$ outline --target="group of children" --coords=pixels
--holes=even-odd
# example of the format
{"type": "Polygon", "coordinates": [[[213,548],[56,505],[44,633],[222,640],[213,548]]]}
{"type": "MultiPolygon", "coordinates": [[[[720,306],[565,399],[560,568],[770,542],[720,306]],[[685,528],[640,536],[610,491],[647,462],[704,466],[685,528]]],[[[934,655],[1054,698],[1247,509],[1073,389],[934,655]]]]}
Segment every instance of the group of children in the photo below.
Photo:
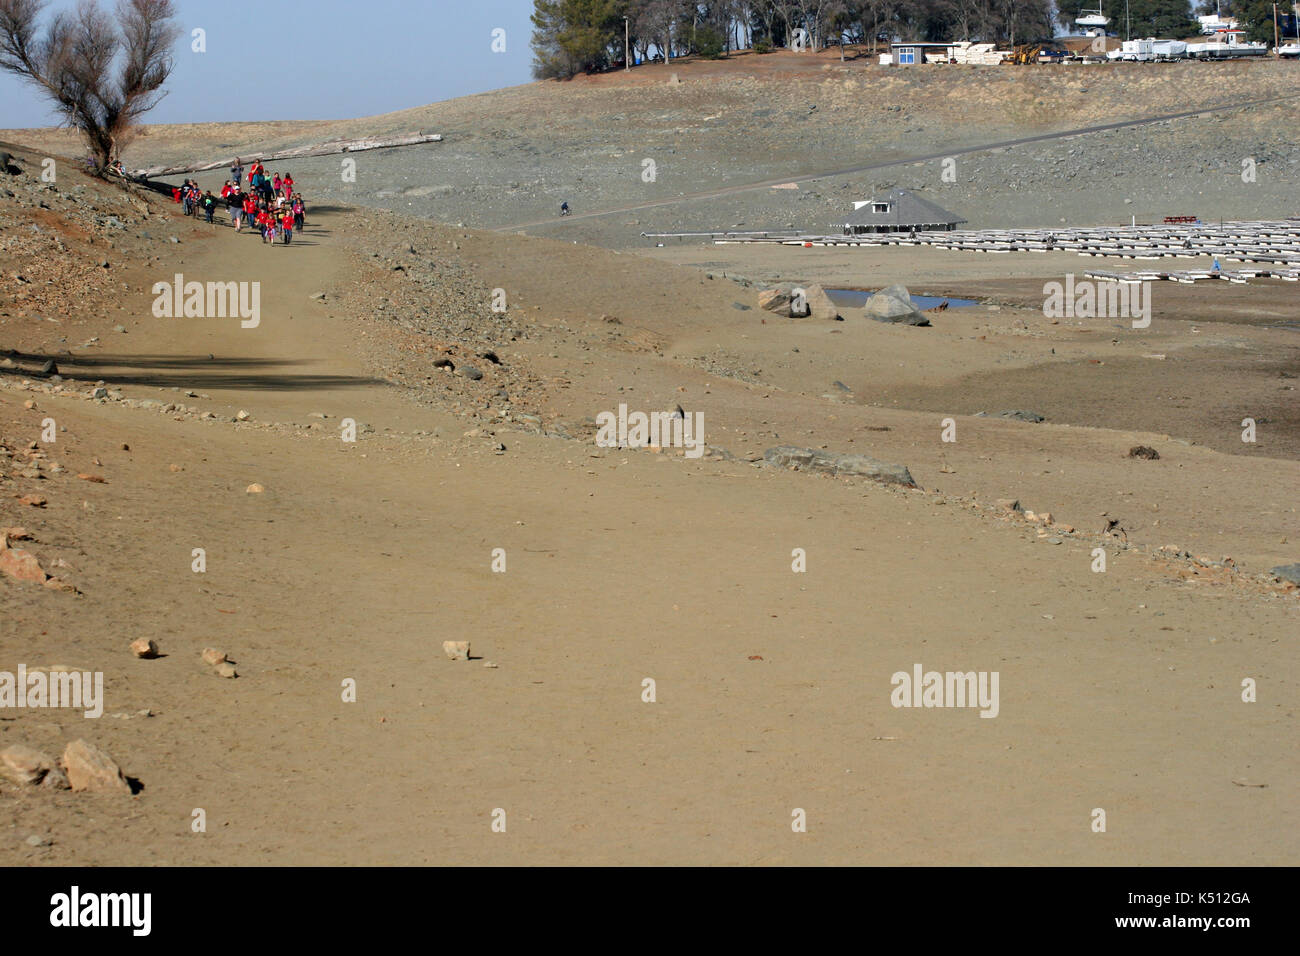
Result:
{"type": "Polygon", "coordinates": [[[245,170],[237,158],[231,169],[231,178],[223,187],[219,198],[210,191],[203,192],[194,181],[187,179],[182,186],[173,188],[173,200],[183,204],[185,216],[202,214],[210,224],[218,203],[224,202],[236,232],[245,224],[258,231],[265,243],[275,243],[278,239],[289,245],[295,230],[301,232],[305,225],[305,203],[300,194],[294,191],[294,181],[290,174],[268,176],[261,162],[255,162],[248,171],[248,190],[241,188],[245,170]]]}

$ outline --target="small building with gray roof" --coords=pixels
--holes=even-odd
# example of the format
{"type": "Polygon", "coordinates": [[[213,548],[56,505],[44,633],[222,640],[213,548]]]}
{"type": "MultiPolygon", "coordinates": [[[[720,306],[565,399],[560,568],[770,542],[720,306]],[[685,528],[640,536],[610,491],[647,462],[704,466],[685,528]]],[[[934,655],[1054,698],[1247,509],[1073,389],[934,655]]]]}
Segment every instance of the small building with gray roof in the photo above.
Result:
{"type": "Polygon", "coordinates": [[[874,197],[868,201],[855,203],[855,210],[841,223],[834,224],[846,235],[874,233],[925,231],[951,231],[968,221],[907,190],[894,188],[882,197],[874,197]]]}

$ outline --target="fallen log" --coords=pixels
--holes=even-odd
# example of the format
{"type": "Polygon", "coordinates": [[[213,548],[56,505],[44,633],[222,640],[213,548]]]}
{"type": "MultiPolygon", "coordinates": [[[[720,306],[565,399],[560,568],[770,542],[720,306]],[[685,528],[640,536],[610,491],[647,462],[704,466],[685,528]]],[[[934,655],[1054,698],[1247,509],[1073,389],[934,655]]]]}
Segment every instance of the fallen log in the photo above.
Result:
{"type": "Polygon", "coordinates": [[[135,179],[149,179],[187,173],[196,173],[234,166],[237,160],[246,165],[254,161],[267,162],[423,144],[442,141],[442,134],[415,134],[391,139],[367,138],[351,140],[339,140],[318,144],[313,144],[267,153],[263,152],[243,153],[225,160],[201,163],[197,162],[171,166],[156,166],[133,170],[130,174],[135,179]]]}

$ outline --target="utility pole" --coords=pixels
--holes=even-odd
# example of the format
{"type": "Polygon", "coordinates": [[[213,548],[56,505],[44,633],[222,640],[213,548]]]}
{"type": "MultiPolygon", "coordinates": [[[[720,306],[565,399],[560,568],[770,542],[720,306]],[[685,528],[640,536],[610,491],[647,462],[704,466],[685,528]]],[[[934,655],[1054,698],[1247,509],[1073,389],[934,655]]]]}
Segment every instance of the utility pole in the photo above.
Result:
{"type": "Polygon", "coordinates": [[[625,25],[625,71],[630,70],[629,28],[629,19],[625,14],[623,17],[625,25]]]}
{"type": "Polygon", "coordinates": [[[1278,47],[1279,47],[1278,30],[1278,19],[1277,4],[1273,3],[1273,20],[1275,39],[1274,48],[1275,54],[1278,47]]]}

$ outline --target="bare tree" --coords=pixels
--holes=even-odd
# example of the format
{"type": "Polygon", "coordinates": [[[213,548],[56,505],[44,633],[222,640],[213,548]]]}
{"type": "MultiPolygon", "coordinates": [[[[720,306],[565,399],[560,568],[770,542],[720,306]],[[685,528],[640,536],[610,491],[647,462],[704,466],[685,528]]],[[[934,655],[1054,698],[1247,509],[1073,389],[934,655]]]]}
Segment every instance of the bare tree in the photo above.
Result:
{"type": "Polygon", "coordinates": [[[826,16],[833,4],[829,0],[799,0],[798,4],[803,24],[810,34],[811,51],[815,52],[825,46],[823,31],[826,16]]]}
{"type": "Polygon", "coordinates": [[[764,36],[769,43],[775,45],[776,39],[776,25],[778,14],[776,3],[772,0],[757,0],[755,15],[762,28],[764,36]]]}
{"type": "Polygon", "coordinates": [[[802,26],[802,20],[798,0],[776,0],[775,7],[784,26],[786,48],[793,48],[796,31],[802,26]]]}
{"type": "Polygon", "coordinates": [[[0,0],[0,68],[22,77],[41,89],[53,102],[67,124],[82,132],[98,175],[102,176],[120,155],[140,117],[154,107],[166,93],[159,92],[173,69],[171,49],[181,32],[173,22],[174,10],[171,0],[119,0],[115,21],[92,0],[82,0],[75,12],[61,12],[52,17],[42,36],[38,36],[38,22],[47,0],[0,0]]]}

